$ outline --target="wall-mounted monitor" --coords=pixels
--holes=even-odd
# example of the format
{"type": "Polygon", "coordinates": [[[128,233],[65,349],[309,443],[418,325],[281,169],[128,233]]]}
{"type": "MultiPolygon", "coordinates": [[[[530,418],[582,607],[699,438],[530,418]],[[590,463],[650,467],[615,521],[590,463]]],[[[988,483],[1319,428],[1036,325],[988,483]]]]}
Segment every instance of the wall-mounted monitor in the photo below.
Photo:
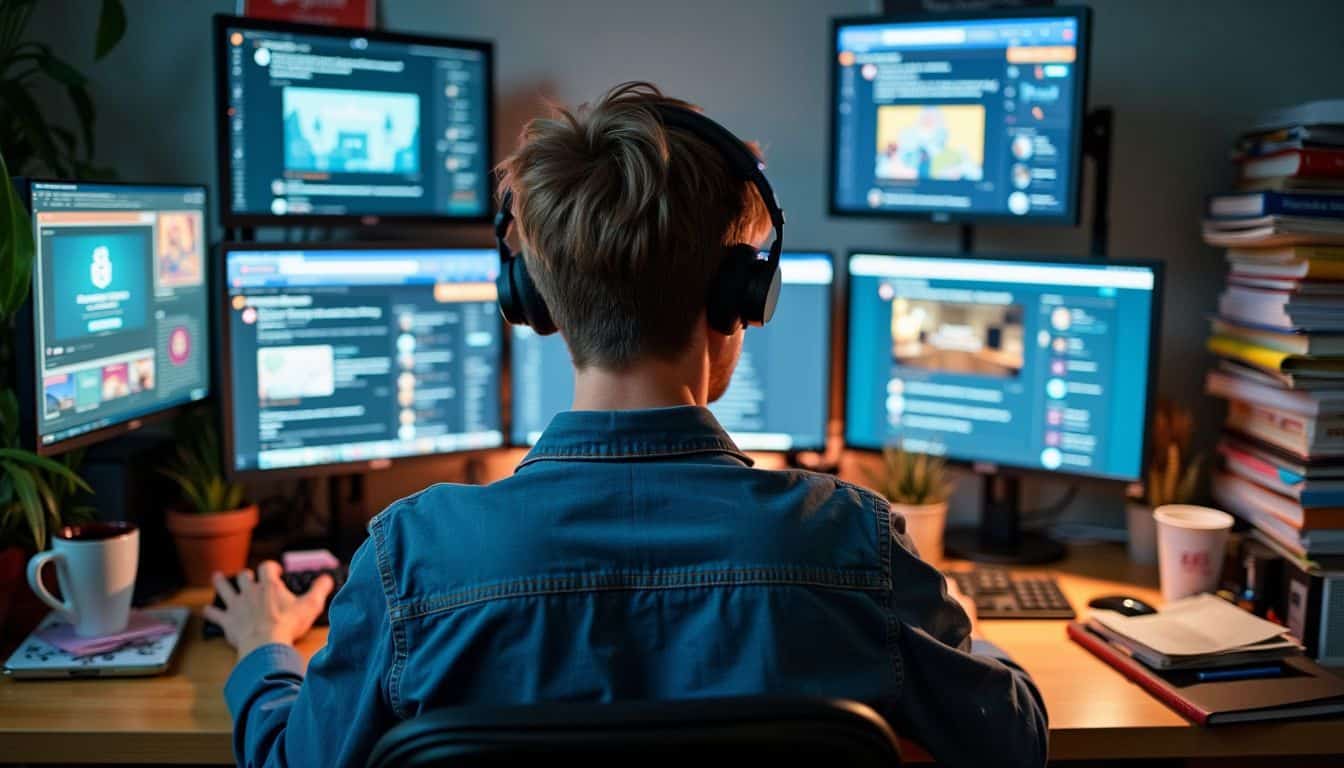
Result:
{"type": "Polygon", "coordinates": [[[227,226],[310,224],[442,223],[454,221],[485,221],[491,213],[492,115],[492,43],[365,30],[355,30],[218,16],[214,28],[222,221],[227,226]]]}

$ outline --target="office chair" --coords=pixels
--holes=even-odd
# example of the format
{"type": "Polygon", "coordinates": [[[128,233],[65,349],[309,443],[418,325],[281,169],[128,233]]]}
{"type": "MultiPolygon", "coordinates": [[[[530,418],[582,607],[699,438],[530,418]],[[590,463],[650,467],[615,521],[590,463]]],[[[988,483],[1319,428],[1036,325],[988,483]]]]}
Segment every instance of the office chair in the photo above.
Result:
{"type": "Polygon", "coordinates": [[[368,761],[369,768],[429,768],[433,766],[536,766],[543,759],[593,768],[605,766],[631,767],[632,761],[705,760],[718,765],[735,758],[759,765],[781,760],[793,765],[815,760],[818,765],[889,767],[901,764],[897,740],[889,726],[868,706],[840,699],[743,697],[729,698],[610,703],[553,703],[502,708],[471,707],[436,710],[397,725],[378,741],[368,761]]]}

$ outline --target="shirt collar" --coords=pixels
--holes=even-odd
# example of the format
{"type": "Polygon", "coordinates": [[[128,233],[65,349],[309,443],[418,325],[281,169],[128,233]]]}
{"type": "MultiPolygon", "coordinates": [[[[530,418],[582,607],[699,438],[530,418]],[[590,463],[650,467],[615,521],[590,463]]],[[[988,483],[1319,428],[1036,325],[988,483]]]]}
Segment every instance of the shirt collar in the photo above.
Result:
{"type": "Polygon", "coordinates": [[[612,411],[564,411],[555,416],[518,468],[540,461],[551,460],[620,460],[676,457],[699,454],[726,454],[751,467],[753,461],[738,448],[708,409],[696,406],[680,406],[656,409],[612,411]]]}

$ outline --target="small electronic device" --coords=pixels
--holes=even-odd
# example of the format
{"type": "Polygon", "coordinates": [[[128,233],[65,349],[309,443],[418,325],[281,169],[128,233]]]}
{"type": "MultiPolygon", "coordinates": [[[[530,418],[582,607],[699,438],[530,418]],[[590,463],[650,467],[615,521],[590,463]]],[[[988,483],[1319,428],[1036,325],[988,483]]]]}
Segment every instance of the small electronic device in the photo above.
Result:
{"type": "Polygon", "coordinates": [[[1017,473],[1028,471],[1092,479],[1118,487],[1141,478],[1158,336],[1161,299],[1161,264],[1145,262],[913,255],[860,251],[849,258],[849,322],[845,436],[849,448],[880,450],[889,444],[971,465],[986,477],[985,510],[979,531],[949,530],[945,545],[952,556],[996,562],[1047,562],[1064,554],[1058,542],[1019,530],[1017,473]]]}
{"type": "Polygon", "coordinates": [[[1075,612],[1053,576],[1028,573],[1015,573],[1002,569],[981,567],[973,570],[948,571],[946,575],[954,581],[961,592],[972,599],[976,606],[978,619],[1074,619],[1075,612]]]}
{"type": "Polygon", "coordinates": [[[1122,595],[1111,595],[1092,599],[1088,604],[1088,608],[1113,611],[1128,617],[1135,617],[1157,613],[1157,609],[1140,599],[1122,595]]]}
{"type": "Polygon", "coordinates": [[[223,224],[230,226],[488,221],[491,211],[493,46],[489,42],[457,40],[365,29],[346,29],[217,15],[214,26],[219,164],[223,224]]]}
{"type": "Polygon", "coordinates": [[[1077,222],[1088,67],[1090,11],[1082,6],[837,19],[832,30],[831,212],[839,215],[912,216],[941,221],[967,221],[1008,218],[1069,225],[1077,222]]]}
{"type": "MultiPolygon", "coordinates": [[[[777,311],[768,326],[746,330],[740,360],[726,393],[709,408],[741,449],[764,451],[825,450],[830,407],[831,316],[834,267],[828,252],[784,251],[780,263],[782,283],[777,311]]],[[[566,344],[558,334],[543,338],[527,326],[514,326],[511,348],[512,423],[509,434],[514,445],[533,445],[556,412],[569,409],[573,399],[573,370],[566,344]]]]}
{"type": "Polygon", "coordinates": [[[52,455],[136,429],[210,395],[209,269],[206,235],[206,190],[202,186],[20,180],[19,189],[31,210],[35,247],[30,300],[17,319],[16,352],[21,369],[18,383],[23,441],[41,454],[52,455]]]}
{"type": "MultiPolygon", "coordinates": [[[[315,622],[315,626],[327,626],[329,620],[328,611],[332,599],[348,578],[348,566],[341,564],[335,567],[317,569],[291,570],[283,571],[281,579],[285,586],[296,595],[305,594],[311,588],[314,581],[323,574],[331,576],[333,580],[333,589],[328,597],[321,613],[315,622]]],[[[213,622],[205,621],[202,628],[202,635],[206,640],[223,636],[223,629],[213,622]]],[[[220,595],[216,594],[213,601],[214,606],[221,609],[225,607],[220,595]]],[[[237,584],[237,574],[227,577],[236,590],[237,584]]]]}
{"type": "Polygon", "coordinates": [[[336,244],[290,246],[257,243],[223,247],[226,291],[222,340],[225,457],[233,473],[284,472],[307,475],[386,466],[390,461],[499,447],[504,442],[499,390],[503,343],[494,282],[499,263],[494,250],[448,249],[429,246],[336,244]]]}

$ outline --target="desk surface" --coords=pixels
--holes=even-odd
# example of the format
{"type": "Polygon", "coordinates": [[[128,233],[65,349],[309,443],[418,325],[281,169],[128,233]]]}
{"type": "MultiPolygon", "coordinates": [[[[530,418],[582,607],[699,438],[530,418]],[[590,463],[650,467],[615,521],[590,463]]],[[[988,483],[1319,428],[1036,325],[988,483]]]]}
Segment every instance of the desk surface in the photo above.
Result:
{"type": "MultiPolygon", "coordinates": [[[[19,682],[0,679],[0,753],[4,760],[22,762],[231,763],[231,721],[220,692],[234,661],[234,653],[222,640],[202,641],[198,619],[194,619],[170,674],[158,678],[19,682]]],[[[1241,755],[1334,754],[1344,752],[1344,725],[1340,720],[1197,728],[1068,639],[1062,621],[985,621],[983,632],[1030,672],[1042,692],[1049,712],[1052,760],[1134,757],[1211,757],[1241,755]]],[[[1125,592],[1158,603],[1155,569],[1130,565],[1119,546],[1101,545],[1074,548],[1068,561],[1049,567],[1076,608],[1081,610],[1092,597],[1125,592]]],[[[325,643],[326,630],[316,630],[299,645],[308,657],[325,643]]],[[[184,591],[174,603],[200,606],[210,597],[206,591],[184,591]]]]}

